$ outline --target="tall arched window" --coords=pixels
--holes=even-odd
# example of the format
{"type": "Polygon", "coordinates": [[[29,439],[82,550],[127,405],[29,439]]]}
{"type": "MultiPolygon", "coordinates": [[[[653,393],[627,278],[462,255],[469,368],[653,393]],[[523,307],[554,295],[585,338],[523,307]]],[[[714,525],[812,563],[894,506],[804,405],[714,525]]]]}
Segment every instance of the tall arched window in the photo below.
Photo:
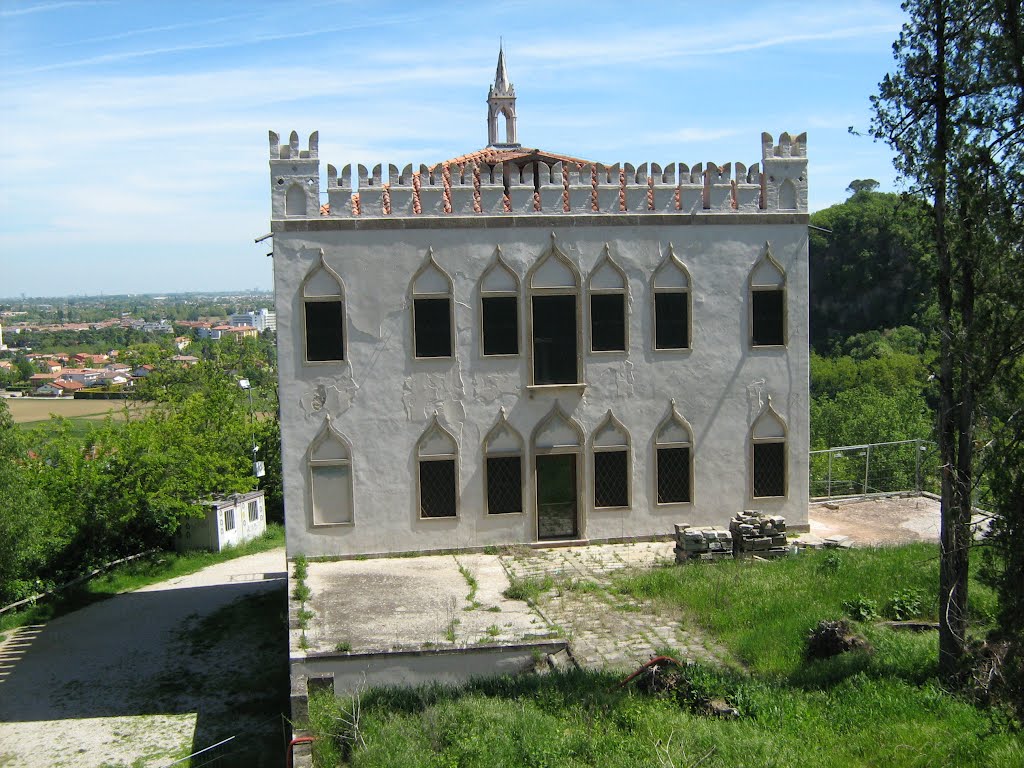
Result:
{"type": "Polygon", "coordinates": [[[680,415],[674,399],[670,403],[670,413],[659,426],[655,434],[656,474],[656,487],[658,504],[668,504],[689,503],[693,501],[693,447],[692,430],[688,422],[680,415]]]}
{"type": "Polygon", "coordinates": [[[441,424],[436,411],[430,423],[416,444],[417,470],[417,492],[420,517],[426,519],[456,517],[458,505],[458,444],[453,434],[441,424]]]}
{"type": "Polygon", "coordinates": [[[414,276],[411,285],[414,357],[419,359],[430,358],[449,358],[454,356],[453,284],[449,275],[439,266],[434,257],[433,249],[429,247],[426,259],[414,276]]]}
{"type": "Polygon", "coordinates": [[[530,333],[531,385],[541,385],[582,384],[582,359],[580,353],[580,274],[578,269],[558,247],[552,232],[550,249],[532,266],[527,276],[530,295],[530,333]]]}
{"type": "Polygon", "coordinates": [[[763,255],[751,270],[749,278],[749,312],[750,342],[752,347],[769,347],[786,346],[786,277],[783,268],[773,257],[770,243],[766,243],[763,255]]]}
{"type": "Polygon", "coordinates": [[[523,463],[524,447],[522,437],[508,421],[504,408],[502,408],[497,422],[484,438],[485,468],[484,466],[485,502],[487,514],[501,514],[520,513],[524,511],[523,498],[523,463]]]}
{"type": "Polygon", "coordinates": [[[667,350],[687,350],[691,348],[691,279],[687,269],[680,259],[675,255],[673,246],[669,244],[666,255],[661,263],[655,270],[651,279],[651,289],[653,300],[653,348],[658,351],[667,350]]]}
{"type": "Polygon", "coordinates": [[[313,526],[353,524],[354,520],[352,481],[352,465],[351,448],[349,442],[333,425],[329,414],[323,426],[310,445],[308,456],[309,484],[312,509],[313,526]]]}
{"type": "Polygon", "coordinates": [[[580,532],[579,516],[582,479],[581,468],[584,439],[581,427],[564,412],[556,400],[551,410],[534,429],[531,440],[534,457],[534,471],[538,537],[542,540],[576,539],[580,532]]]}
{"type": "Polygon", "coordinates": [[[752,425],[750,435],[751,494],[753,498],[786,497],[788,483],[786,438],[787,430],[785,422],[775,410],[769,396],[766,404],[752,425]]]}
{"type": "Polygon", "coordinates": [[[518,316],[520,284],[519,276],[504,260],[500,246],[496,250],[494,259],[481,277],[479,285],[480,303],[481,352],[483,356],[514,356],[519,354],[519,320],[518,316]]]}
{"type": "Polygon", "coordinates": [[[611,256],[609,245],[605,243],[602,256],[588,277],[589,308],[590,318],[590,352],[625,352],[628,348],[628,339],[627,278],[624,271],[611,256]]]}
{"type": "Polygon", "coordinates": [[[305,277],[301,286],[303,313],[304,363],[330,363],[343,361],[346,357],[345,330],[344,285],[340,277],[326,262],[321,249],[318,263],[305,277]]]}
{"type": "Polygon", "coordinates": [[[631,493],[630,440],[628,432],[622,423],[609,410],[604,420],[595,430],[592,437],[593,467],[593,495],[595,508],[626,508],[630,506],[631,493]]]}

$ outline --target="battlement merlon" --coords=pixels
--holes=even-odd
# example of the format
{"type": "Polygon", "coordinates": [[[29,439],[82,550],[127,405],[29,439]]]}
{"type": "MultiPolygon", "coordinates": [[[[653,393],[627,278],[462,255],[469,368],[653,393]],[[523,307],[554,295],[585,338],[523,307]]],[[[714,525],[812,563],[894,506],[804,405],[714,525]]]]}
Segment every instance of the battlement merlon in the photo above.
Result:
{"type": "MultiPolygon", "coordinates": [[[[755,212],[807,213],[807,169],[806,132],[794,137],[784,131],[776,144],[771,134],[762,133],[762,164],[670,163],[619,164],[535,163],[519,167],[512,163],[494,166],[475,162],[398,167],[394,165],[358,166],[327,166],[328,216],[365,218],[435,216],[618,213],[713,213],[727,215],[755,212]]],[[[292,131],[287,145],[281,145],[278,133],[270,132],[273,219],[321,217],[317,131],[310,135],[306,150],[299,147],[298,133],[292,131]]]]}
{"type": "Polygon", "coordinates": [[[313,159],[318,158],[318,131],[313,132],[308,139],[307,150],[300,149],[299,138],[296,131],[291,132],[288,144],[282,146],[280,142],[280,135],[273,131],[269,131],[270,160],[313,159]]]}

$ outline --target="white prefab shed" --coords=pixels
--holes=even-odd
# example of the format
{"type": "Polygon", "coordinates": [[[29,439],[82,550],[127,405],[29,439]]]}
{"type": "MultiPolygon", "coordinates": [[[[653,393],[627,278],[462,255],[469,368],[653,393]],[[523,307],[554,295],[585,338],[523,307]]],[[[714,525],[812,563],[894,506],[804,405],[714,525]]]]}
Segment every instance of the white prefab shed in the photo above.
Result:
{"type": "Polygon", "coordinates": [[[243,544],[260,536],[266,531],[266,516],[264,491],[256,491],[244,494],[237,494],[202,502],[206,513],[202,518],[187,517],[182,523],[176,535],[176,547],[179,551],[199,549],[218,551],[243,544]]]}

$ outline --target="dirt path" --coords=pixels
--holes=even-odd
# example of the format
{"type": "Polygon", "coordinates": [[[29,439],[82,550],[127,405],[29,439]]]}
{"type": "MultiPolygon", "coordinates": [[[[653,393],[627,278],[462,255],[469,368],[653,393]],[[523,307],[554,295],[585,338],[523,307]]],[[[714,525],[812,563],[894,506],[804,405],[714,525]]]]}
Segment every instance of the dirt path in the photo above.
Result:
{"type": "Polygon", "coordinates": [[[939,502],[931,497],[920,496],[916,497],[884,497],[812,504],[809,508],[811,534],[821,538],[836,535],[846,535],[858,546],[891,546],[917,541],[937,541],[939,532],[939,502]]]}
{"type": "MultiPolygon", "coordinates": [[[[256,744],[261,733],[269,733],[272,744],[280,740],[280,722],[268,722],[268,716],[287,704],[287,667],[285,629],[284,548],[225,562],[194,573],[103,601],[39,627],[27,627],[8,635],[0,647],[0,767],[23,768],[126,766],[161,766],[237,732],[249,732],[231,747],[236,753],[256,744]]],[[[261,765],[256,758],[222,764],[261,765]]]]}

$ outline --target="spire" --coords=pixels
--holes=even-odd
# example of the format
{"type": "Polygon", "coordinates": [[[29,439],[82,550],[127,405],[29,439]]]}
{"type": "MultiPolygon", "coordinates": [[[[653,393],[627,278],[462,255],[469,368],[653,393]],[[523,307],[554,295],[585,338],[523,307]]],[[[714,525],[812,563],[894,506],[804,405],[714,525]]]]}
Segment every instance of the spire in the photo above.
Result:
{"type": "Polygon", "coordinates": [[[509,81],[502,43],[500,43],[496,70],[495,81],[489,88],[488,101],[488,146],[515,147],[519,146],[516,135],[516,97],[513,84],[509,81]],[[499,128],[499,120],[503,116],[505,123],[505,136],[504,141],[500,141],[499,128]]]}
{"type": "Polygon", "coordinates": [[[503,44],[499,44],[499,53],[496,71],[495,83],[492,89],[492,95],[501,96],[510,96],[514,97],[514,90],[509,81],[506,66],[503,49],[503,44]]]}

